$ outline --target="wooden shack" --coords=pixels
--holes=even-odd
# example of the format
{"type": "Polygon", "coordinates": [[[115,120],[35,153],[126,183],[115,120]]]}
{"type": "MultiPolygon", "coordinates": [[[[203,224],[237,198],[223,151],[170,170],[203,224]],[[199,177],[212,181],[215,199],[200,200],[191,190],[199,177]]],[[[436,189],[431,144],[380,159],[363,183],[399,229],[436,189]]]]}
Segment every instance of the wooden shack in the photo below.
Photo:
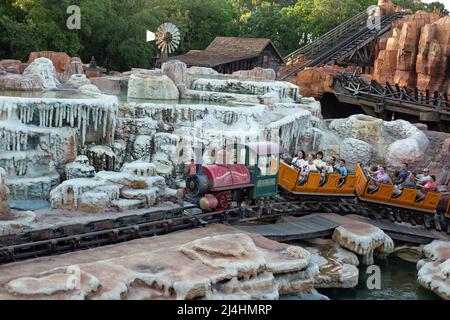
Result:
{"type": "Polygon", "coordinates": [[[276,48],[270,39],[256,38],[224,37],[216,37],[210,45],[204,50],[192,50],[182,55],[171,57],[168,60],[176,59],[182,61],[189,66],[187,67],[196,66],[213,68],[220,73],[232,73],[239,70],[250,70],[256,67],[266,68],[270,68],[277,71],[279,66],[284,64],[284,60],[282,56],[276,48]]]}

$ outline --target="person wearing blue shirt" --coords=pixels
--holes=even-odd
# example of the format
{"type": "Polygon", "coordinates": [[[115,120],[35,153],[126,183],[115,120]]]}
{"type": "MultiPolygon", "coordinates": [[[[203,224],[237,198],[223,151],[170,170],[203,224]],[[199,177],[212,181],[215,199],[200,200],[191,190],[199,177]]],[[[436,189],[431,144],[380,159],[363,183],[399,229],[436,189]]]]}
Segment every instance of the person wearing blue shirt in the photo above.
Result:
{"type": "Polygon", "coordinates": [[[345,161],[344,159],[340,159],[339,162],[339,164],[335,166],[335,171],[341,175],[341,177],[346,177],[348,173],[347,168],[345,166],[345,161]]]}
{"type": "Polygon", "coordinates": [[[408,168],[408,164],[406,163],[402,163],[401,168],[394,182],[396,185],[404,183],[408,178],[410,174],[410,172],[406,169],[408,168]]]}

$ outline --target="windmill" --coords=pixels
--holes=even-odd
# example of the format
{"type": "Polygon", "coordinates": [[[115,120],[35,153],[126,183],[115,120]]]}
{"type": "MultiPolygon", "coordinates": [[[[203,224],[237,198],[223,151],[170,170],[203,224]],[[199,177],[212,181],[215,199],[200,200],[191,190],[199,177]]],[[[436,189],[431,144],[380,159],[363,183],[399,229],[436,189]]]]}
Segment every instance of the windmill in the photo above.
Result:
{"type": "Polygon", "coordinates": [[[164,59],[166,58],[177,49],[180,43],[181,37],[179,30],[174,24],[167,22],[160,25],[155,33],[151,32],[152,31],[147,31],[147,42],[154,41],[156,40],[156,44],[161,52],[161,58],[164,59]]]}

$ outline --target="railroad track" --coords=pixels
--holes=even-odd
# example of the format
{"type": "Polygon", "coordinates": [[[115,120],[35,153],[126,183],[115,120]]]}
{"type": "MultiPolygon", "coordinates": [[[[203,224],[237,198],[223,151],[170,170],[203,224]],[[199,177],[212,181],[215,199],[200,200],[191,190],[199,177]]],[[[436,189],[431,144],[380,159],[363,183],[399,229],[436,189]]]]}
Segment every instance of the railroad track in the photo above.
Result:
{"type": "Polygon", "coordinates": [[[131,215],[113,219],[108,219],[96,221],[85,224],[75,224],[58,227],[51,229],[33,230],[25,233],[0,237],[0,264],[87,249],[123,242],[135,239],[160,235],[172,232],[204,226],[213,223],[219,223],[234,224],[255,221],[272,221],[286,215],[303,216],[314,213],[323,212],[342,214],[359,214],[366,217],[379,220],[388,220],[392,222],[407,222],[413,225],[423,225],[428,229],[433,229],[450,232],[450,226],[441,215],[437,215],[418,213],[386,207],[371,207],[354,199],[305,199],[299,200],[292,196],[277,196],[268,202],[257,205],[235,207],[223,211],[203,212],[194,206],[190,205],[174,209],[157,211],[138,215],[131,215]]]}

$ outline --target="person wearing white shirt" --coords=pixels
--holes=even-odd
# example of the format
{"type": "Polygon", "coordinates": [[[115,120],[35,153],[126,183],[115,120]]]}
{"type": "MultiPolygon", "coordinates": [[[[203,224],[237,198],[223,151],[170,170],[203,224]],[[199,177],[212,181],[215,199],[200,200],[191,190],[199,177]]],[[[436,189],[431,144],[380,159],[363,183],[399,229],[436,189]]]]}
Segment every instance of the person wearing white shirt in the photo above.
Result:
{"type": "Polygon", "coordinates": [[[305,157],[305,152],[302,150],[300,150],[297,154],[297,156],[293,158],[292,163],[292,165],[297,167],[301,169],[306,162],[305,157]]]}

